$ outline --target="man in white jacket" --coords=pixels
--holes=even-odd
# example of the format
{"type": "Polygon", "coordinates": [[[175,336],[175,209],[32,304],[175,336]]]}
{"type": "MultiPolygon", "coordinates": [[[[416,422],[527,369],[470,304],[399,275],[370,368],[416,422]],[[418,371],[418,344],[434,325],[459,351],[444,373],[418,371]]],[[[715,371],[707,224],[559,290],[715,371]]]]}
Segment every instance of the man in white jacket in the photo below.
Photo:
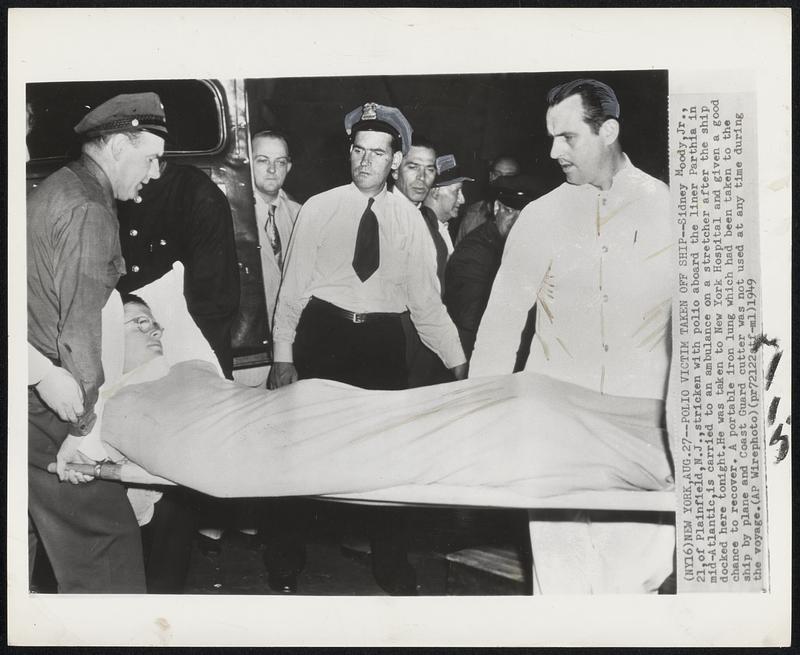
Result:
{"type": "MultiPolygon", "coordinates": [[[[619,103],[613,90],[600,81],[580,79],[555,87],[548,94],[547,129],[553,143],[550,156],[560,164],[567,182],[525,207],[508,239],[503,258],[477,337],[469,377],[509,373],[513,370],[519,335],[532,304],[537,304],[536,330],[526,369],[610,395],[665,401],[669,365],[674,246],[671,225],[668,186],[633,166],[619,144],[619,103]]],[[[675,526],[646,521],[618,522],[618,518],[583,513],[556,521],[532,521],[535,590],[541,593],[632,592],[655,591],[672,570],[675,526]]]]}

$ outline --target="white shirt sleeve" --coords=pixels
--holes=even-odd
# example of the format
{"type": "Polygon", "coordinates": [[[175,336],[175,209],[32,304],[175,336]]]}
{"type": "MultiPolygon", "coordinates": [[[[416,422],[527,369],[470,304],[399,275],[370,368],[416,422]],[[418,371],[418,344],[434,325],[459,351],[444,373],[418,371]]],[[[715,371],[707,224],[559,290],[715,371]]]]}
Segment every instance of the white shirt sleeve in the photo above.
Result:
{"type": "Polygon", "coordinates": [[[273,360],[281,362],[293,362],[293,346],[297,327],[302,312],[310,298],[308,291],[313,274],[319,240],[319,214],[315,209],[315,205],[312,201],[305,204],[298,214],[286,254],[281,285],[275,310],[273,337],[273,360]]]}
{"type": "Polygon", "coordinates": [[[535,202],[528,205],[521,213],[509,235],[505,247],[502,262],[492,287],[490,298],[480,324],[472,357],[470,363],[469,378],[512,373],[521,336],[530,309],[535,303],[549,264],[546,246],[543,241],[548,235],[539,227],[543,217],[536,215],[535,202]]]}
{"type": "Polygon", "coordinates": [[[436,253],[427,226],[415,216],[409,219],[410,230],[408,247],[410,253],[407,286],[408,307],[411,319],[423,343],[438,354],[447,368],[452,368],[466,362],[457,329],[451,319],[441,299],[440,285],[436,273],[436,253]]]}

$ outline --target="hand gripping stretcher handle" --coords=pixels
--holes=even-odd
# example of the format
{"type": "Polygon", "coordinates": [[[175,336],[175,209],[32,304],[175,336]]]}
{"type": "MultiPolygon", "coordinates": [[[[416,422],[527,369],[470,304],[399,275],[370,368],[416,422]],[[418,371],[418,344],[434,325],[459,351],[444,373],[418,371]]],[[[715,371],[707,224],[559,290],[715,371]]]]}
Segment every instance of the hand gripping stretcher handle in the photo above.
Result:
{"type": "MultiPolygon", "coordinates": [[[[103,462],[95,464],[89,464],[74,462],[69,462],[66,470],[71,470],[100,479],[133,484],[151,484],[175,486],[175,483],[167,479],[152,475],[137,465],[129,462],[119,464],[111,462],[103,462]]],[[[50,463],[47,469],[49,473],[56,473],[56,463],[50,463]]]]}

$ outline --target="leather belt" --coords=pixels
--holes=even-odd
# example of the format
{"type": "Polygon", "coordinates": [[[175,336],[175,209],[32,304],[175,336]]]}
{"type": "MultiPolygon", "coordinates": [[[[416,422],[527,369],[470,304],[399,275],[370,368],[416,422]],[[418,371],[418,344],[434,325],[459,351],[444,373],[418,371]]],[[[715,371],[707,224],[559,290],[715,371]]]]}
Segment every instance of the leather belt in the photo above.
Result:
{"type": "Polygon", "coordinates": [[[379,320],[394,319],[399,319],[402,313],[386,312],[357,313],[346,310],[316,297],[312,297],[310,302],[331,314],[355,324],[362,324],[379,320]]]}

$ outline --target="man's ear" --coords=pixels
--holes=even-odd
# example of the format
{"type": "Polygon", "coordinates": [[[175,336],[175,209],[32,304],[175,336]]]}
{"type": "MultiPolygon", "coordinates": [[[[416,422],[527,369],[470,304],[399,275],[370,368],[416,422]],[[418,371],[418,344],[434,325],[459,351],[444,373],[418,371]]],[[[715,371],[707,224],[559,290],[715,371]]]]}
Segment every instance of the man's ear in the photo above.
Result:
{"type": "Polygon", "coordinates": [[[495,200],[493,204],[493,214],[496,218],[498,214],[502,205],[501,204],[499,200],[495,200]]]}
{"type": "Polygon", "coordinates": [[[617,141],[619,134],[619,122],[615,119],[607,119],[601,126],[599,132],[600,135],[603,139],[606,145],[610,145],[617,141]]]}
{"type": "Polygon", "coordinates": [[[392,161],[391,170],[395,171],[398,169],[403,157],[403,153],[401,151],[397,151],[393,153],[392,161]]]}
{"type": "Polygon", "coordinates": [[[391,172],[391,175],[394,180],[397,181],[399,177],[399,169],[397,168],[393,168],[391,172]]]}
{"type": "Polygon", "coordinates": [[[290,160],[287,165],[286,174],[288,175],[292,168],[292,163],[290,160]]]}
{"type": "Polygon", "coordinates": [[[126,147],[130,145],[130,141],[126,135],[122,133],[116,133],[111,136],[108,143],[113,159],[118,160],[126,147]]]}

